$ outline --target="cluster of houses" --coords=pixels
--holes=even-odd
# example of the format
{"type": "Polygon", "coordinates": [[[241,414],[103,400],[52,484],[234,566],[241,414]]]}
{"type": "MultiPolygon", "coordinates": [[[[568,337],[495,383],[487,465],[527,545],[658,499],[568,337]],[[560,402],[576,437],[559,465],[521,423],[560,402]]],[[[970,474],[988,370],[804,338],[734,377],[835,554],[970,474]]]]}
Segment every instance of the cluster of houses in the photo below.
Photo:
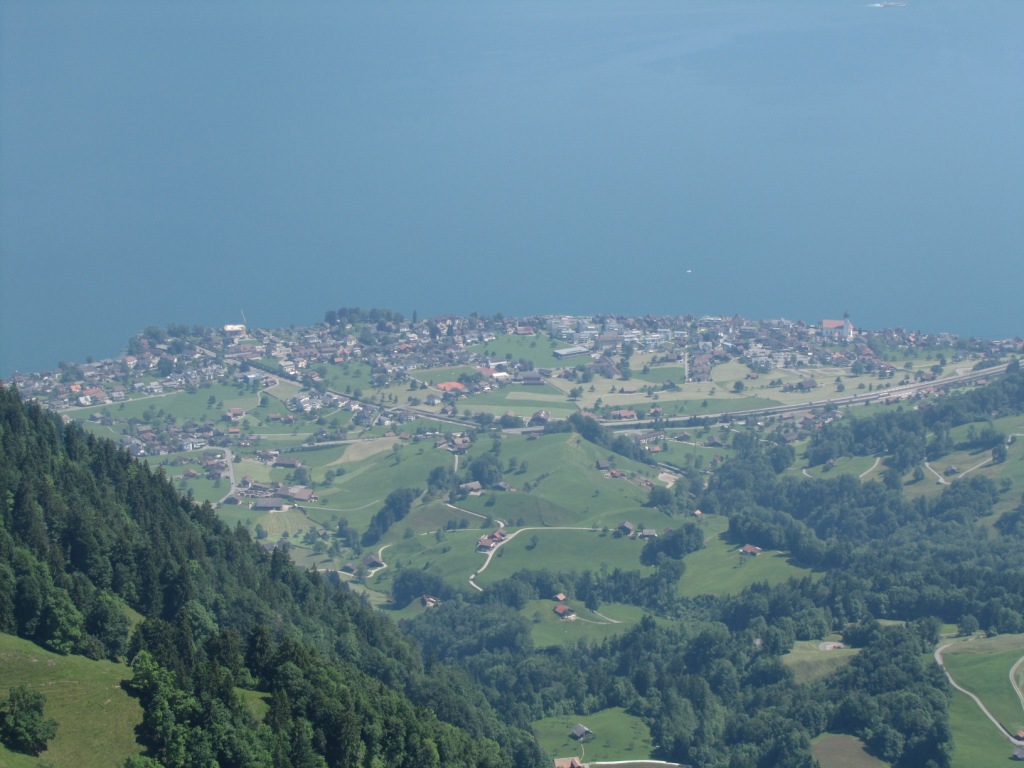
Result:
{"type": "Polygon", "coordinates": [[[508,534],[505,533],[503,529],[499,529],[488,535],[482,536],[477,540],[476,551],[482,553],[488,553],[492,551],[509,538],[508,534]]]}
{"type": "MultiPolygon", "coordinates": [[[[254,390],[273,385],[280,375],[304,382],[308,389],[288,403],[288,413],[272,414],[286,424],[332,407],[354,410],[359,423],[376,423],[375,406],[326,392],[321,374],[322,366],[358,361],[370,364],[374,386],[416,380],[416,371],[447,366],[473,366],[476,374],[437,385],[424,396],[427,404],[441,405],[455,416],[455,401],[476,392],[512,384],[535,385],[552,376],[573,374],[579,366],[597,375],[620,376],[614,357],[632,350],[656,353],[660,362],[685,364],[687,381],[709,381],[715,364],[736,359],[765,374],[774,368],[825,365],[848,365],[860,372],[894,376],[897,369],[874,352],[876,339],[888,349],[948,348],[951,363],[1024,352],[1024,340],[1018,337],[998,341],[962,340],[948,334],[922,334],[901,329],[857,330],[848,317],[811,323],[776,320],[750,321],[740,317],[692,316],[548,316],[516,318],[447,315],[407,322],[387,313],[387,322],[344,323],[337,319],[314,327],[266,330],[231,324],[218,329],[174,328],[165,333],[150,330],[133,338],[124,357],[61,367],[54,371],[14,374],[10,380],[26,398],[36,399],[55,410],[117,404],[138,396],[190,390],[216,381],[254,390]],[[530,337],[542,333],[565,347],[553,351],[566,368],[536,369],[527,361],[492,360],[485,347],[502,333],[530,337]],[[279,371],[264,370],[267,358],[275,360],[279,371]]],[[[135,429],[126,445],[136,456],[192,450],[212,444],[231,445],[242,439],[241,414],[226,413],[222,418],[153,430],[135,429]]],[[[626,422],[638,414],[624,408],[610,415],[626,422]]],[[[792,387],[809,390],[818,384],[810,375],[792,387]]],[[[919,380],[935,374],[920,368],[914,374],[919,380]]],[[[545,421],[540,411],[534,419],[540,425],[545,421]]],[[[99,413],[96,420],[113,418],[99,413]]]]}
{"type": "Polygon", "coordinates": [[[629,521],[623,521],[616,529],[616,533],[624,537],[640,539],[648,539],[657,538],[658,534],[655,529],[645,528],[639,528],[629,521]]]}

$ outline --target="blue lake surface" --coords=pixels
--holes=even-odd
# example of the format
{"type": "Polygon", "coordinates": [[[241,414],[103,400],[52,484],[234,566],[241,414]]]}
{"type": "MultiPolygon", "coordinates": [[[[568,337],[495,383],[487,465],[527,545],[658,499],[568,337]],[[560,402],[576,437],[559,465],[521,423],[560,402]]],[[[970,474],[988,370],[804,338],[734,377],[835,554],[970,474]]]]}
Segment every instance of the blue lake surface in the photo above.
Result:
{"type": "Polygon", "coordinates": [[[382,306],[422,316],[438,312],[724,314],[814,320],[849,312],[855,323],[1004,338],[1024,333],[1024,3],[932,1],[885,8],[834,0],[734,1],[397,2],[380,3],[3,3],[0,7],[0,375],[117,353],[132,333],[149,325],[247,322],[258,327],[312,323],[337,306],[382,306]]]}

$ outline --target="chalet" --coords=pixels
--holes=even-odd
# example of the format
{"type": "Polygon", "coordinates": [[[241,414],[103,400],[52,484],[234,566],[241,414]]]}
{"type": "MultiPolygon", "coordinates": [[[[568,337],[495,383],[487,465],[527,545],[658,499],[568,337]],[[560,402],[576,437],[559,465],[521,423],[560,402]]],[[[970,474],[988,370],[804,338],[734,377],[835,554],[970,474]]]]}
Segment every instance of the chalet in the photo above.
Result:
{"type": "Polygon", "coordinates": [[[593,731],[581,724],[577,724],[571,731],[572,738],[582,741],[589,736],[594,735],[593,731]]]}
{"type": "Polygon", "coordinates": [[[354,563],[349,562],[342,566],[340,570],[345,573],[350,574],[355,574],[357,568],[354,563]]]}
{"type": "Polygon", "coordinates": [[[497,546],[498,542],[494,540],[489,536],[483,536],[478,539],[476,550],[484,553],[492,551],[497,546]]]}
{"type": "Polygon", "coordinates": [[[296,501],[305,502],[317,501],[317,497],[312,490],[304,486],[292,486],[280,492],[282,496],[296,501]]]}
{"type": "Polygon", "coordinates": [[[1017,746],[1014,750],[1011,756],[1011,759],[1017,761],[1024,761],[1024,747],[1017,746]]]}
{"type": "Polygon", "coordinates": [[[635,420],[637,417],[637,413],[633,410],[623,409],[621,410],[612,411],[611,417],[615,419],[630,420],[635,420]]]}
{"type": "Polygon", "coordinates": [[[562,758],[555,758],[553,761],[554,768],[583,768],[583,764],[577,757],[573,756],[574,757],[562,758]]]}
{"type": "Polygon", "coordinates": [[[618,531],[624,535],[630,536],[635,532],[636,528],[634,524],[629,521],[625,521],[617,527],[618,531]]]}
{"type": "Polygon", "coordinates": [[[745,544],[739,551],[743,555],[756,556],[760,555],[763,551],[761,548],[750,544],[745,544]]]}
{"type": "Polygon", "coordinates": [[[550,422],[551,418],[550,412],[546,410],[541,410],[534,413],[530,420],[529,424],[532,426],[537,425],[544,425],[550,422]]]}
{"type": "Polygon", "coordinates": [[[610,463],[606,460],[596,460],[596,468],[600,471],[608,471],[611,467],[610,463]]]}
{"type": "Polygon", "coordinates": [[[367,568],[376,569],[384,567],[385,563],[378,557],[372,554],[365,557],[364,556],[363,563],[367,568]]]}
{"type": "Polygon", "coordinates": [[[570,619],[575,617],[575,612],[569,606],[560,603],[553,608],[554,612],[562,619],[570,619]]]}
{"type": "Polygon", "coordinates": [[[478,481],[469,481],[471,482],[464,483],[459,486],[460,490],[466,493],[480,493],[482,490],[482,484],[478,481]]]}
{"type": "Polygon", "coordinates": [[[655,529],[642,529],[638,534],[638,538],[645,539],[657,538],[658,535],[655,529]]]}
{"type": "Polygon", "coordinates": [[[278,456],[273,461],[273,466],[276,467],[291,469],[296,469],[301,467],[302,463],[296,458],[278,456]]]}
{"type": "Polygon", "coordinates": [[[424,607],[429,608],[435,607],[441,604],[441,600],[438,598],[427,594],[423,594],[421,600],[424,607]]]}
{"type": "Polygon", "coordinates": [[[557,603],[561,603],[565,601],[568,597],[563,593],[559,593],[554,595],[552,599],[557,603]]]}

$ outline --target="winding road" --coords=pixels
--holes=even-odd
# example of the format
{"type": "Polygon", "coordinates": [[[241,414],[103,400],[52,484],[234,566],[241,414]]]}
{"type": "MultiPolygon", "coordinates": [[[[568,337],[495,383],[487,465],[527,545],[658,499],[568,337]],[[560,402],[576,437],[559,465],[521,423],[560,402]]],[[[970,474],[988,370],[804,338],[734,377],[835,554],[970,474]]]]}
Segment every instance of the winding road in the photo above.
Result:
{"type": "MultiPolygon", "coordinates": [[[[1002,735],[1015,746],[1024,746],[1024,740],[1017,738],[1006,729],[1000,722],[987,708],[978,696],[957,683],[944,664],[942,652],[954,643],[948,643],[935,649],[934,656],[936,661],[943,670],[948,680],[955,689],[970,697],[984,714],[997,728],[1002,735]]],[[[1024,661],[1024,656],[1014,664],[1009,673],[1011,685],[1024,707],[1024,694],[1015,679],[1015,672],[1024,661]]]]}

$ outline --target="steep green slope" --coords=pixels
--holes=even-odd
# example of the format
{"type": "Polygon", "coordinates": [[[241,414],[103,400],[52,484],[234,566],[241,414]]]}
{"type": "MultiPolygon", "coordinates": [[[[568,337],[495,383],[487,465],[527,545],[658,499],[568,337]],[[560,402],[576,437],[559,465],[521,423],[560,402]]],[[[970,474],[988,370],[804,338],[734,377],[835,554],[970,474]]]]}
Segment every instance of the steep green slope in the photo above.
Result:
{"type": "Polygon", "coordinates": [[[299,572],[281,551],[267,557],[241,528],[228,529],[210,509],[179,496],[160,470],[152,471],[116,447],[19,400],[16,392],[0,387],[0,629],[35,642],[57,653],[134,661],[130,690],[144,706],[139,736],[149,755],[164,765],[284,766],[363,765],[538,765],[543,757],[526,731],[502,722],[459,673],[439,665],[428,671],[390,622],[344,591],[328,585],[318,574],[299,572]],[[247,701],[235,692],[240,687],[268,693],[271,706],[263,722],[257,722],[247,701]],[[130,635],[129,608],[146,618],[130,635]]]}

